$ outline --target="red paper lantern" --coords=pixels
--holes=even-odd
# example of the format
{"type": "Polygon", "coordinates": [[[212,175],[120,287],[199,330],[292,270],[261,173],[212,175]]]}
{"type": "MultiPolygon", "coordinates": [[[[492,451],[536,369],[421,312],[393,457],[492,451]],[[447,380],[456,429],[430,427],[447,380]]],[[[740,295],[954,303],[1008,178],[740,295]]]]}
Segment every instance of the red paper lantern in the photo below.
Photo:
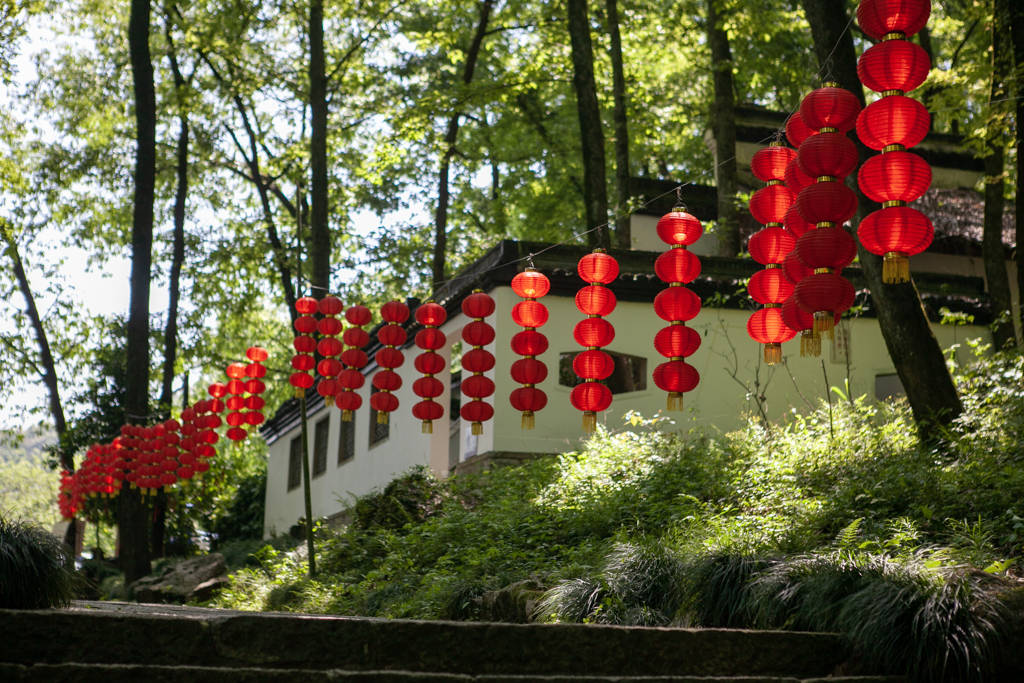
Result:
{"type": "Polygon", "coordinates": [[[685,286],[664,288],[654,299],[654,308],[657,315],[664,320],[669,322],[678,321],[688,321],[695,317],[701,308],[701,301],[699,297],[685,286]]]}
{"type": "Polygon", "coordinates": [[[688,246],[696,242],[701,236],[703,231],[700,221],[681,207],[676,207],[669,213],[661,217],[656,226],[657,233],[662,241],[673,246],[688,246]]]}
{"type": "Polygon", "coordinates": [[[520,302],[515,305],[512,310],[512,317],[514,322],[521,327],[530,328],[542,327],[548,321],[549,315],[547,307],[543,304],[537,301],[531,299],[520,302]]]}
{"type": "MultiPolygon", "coordinates": [[[[814,229],[816,225],[806,221],[801,215],[795,203],[788,211],[784,219],[784,223],[785,229],[791,236],[797,239],[808,231],[814,229]]],[[[794,240],[793,248],[795,248],[795,239],[794,240]]]]}
{"type": "Polygon", "coordinates": [[[796,241],[791,233],[778,226],[769,226],[752,235],[749,241],[748,248],[752,258],[757,262],[763,265],[781,263],[785,256],[791,252],[796,245],[796,241]]]}
{"type": "Polygon", "coordinates": [[[343,343],[335,337],[324,337],[318,342],[316,348],[318,353],[322,356],[327,357],[331,357],[339,355],[343,349],[343,343]]]}
{"type": "Polygon", "coordinates": [[[902,95],[889,95],[869,104],[857,118],[857,135],[866,146],[876,150],[881,150],[892,145],[899,145],[905,148],[913,147],[922,141],[930,128],[931,118],[926,108],[918,101],[902,95]]]}
{"type": "Polygon", "coordinates": [[[776,224],[781,225],[786,212],[793,203],[795,199],[793,192],[782,183],[759,188],[752,196],[749,202],[750,211],[756,221],[762,224],[776,224]]]}
{"type": "Polygon", "coordinates": [[[587,283],[608,285],[619,276],[619,267],[617,261],[612,257],[602,251],[597,250],[582,257],[578,263],[577,268],[579,276],[587,283]]]}
{"type": "Polygon", "coordinates": [[[823,87],[816,89],[804,97],[800,107],[800,115],[804,123],[810,128],[816,130],[833,130],[844,133],[853,128],[861,106],[855,95],[848,90],[828,84],[823,87]]]}
{"type": "Polygon", "coordinates": [[[344,307],[342,301],[338,298],[332,295],[327,295],[318,301],[318,309],[321,314],[325,316],[329,316],[334,317],[342,313],[344,307]]]}
{"type": "Polygon", "coordinates": [[[840,225],[853,217],[857,207],[857,199],[853,191],[843,183],[835,181],[818,182],[803,189],[797,197],[796,205],[802,218],[811,224],[830,223],[840,225]]]}
{"type": "Polygon", "coordinates": [[[615,367],[614,362],[610,355],[603,351],[596,349],[589,349],[577,354],[573,360],[573,370],[577,376],[584,379],[601,380],[605,379],[611,375],[615,367]]]}
{"type": "Polygon", "coordinates": [[[573,333],[574,337],[578,344],[585,347],[599,347],[606,346],[612,342],[615,336],[614,327],[605,319],[597,317],[595,318],[587,318],[580,321],[575,325],[573,333]]]}
{"type": "Polygon", "coordinates": [[[862,165],[858,173],[858,185],[865,194],[874,201],[882,203],[892,201],[911,202],[923,195],[931,184],[932,176],[930,165],[919,156],[911,152],[897,150],[873,156],[862,165]]]}
{"type": "Polygon", "coordinates": [[[824,177],[842,178],[849,174],[858,164],[858,154],[855,144],[845,134],[836,132],[824,132],[810,138],[801,145],[798,154],[798,162],[805,173],[814,178],[824,177]]]}
{"type": "Polygon", "coordinates": [[[368,325],[372,320],[372,313],[368,308],[362,305],[353,305],[346,310],[345,315],[346,321],[351,325],[358,327],[368,325]]]}
{"type": "Polygon", "coordinates": [[[894,206],[881,209],[870,214],[859,224],[858,235],[865,249],[883,257],[883,282],[900,282],[909,280],[909,256],[921,253],[932,243],[934,228],[930,220],[918,210],[904,206],[894,206]]]}
{"type": "Polygon", "coordinates": [[[533,268],[529,268],[517,274],[513,279],[511,285],[514,292],[523,299],[539,299],[546,295],[550,290],[550,282],[547,276],[533,268]]]}
{"type": "Polygon", "coordinates": [[[784,180],[787,187],[796,195],[805,187],[815,182],[815,179],[805,173],[796,157],[787,167],[784,180]]]}
{"type": "Polygon", "coordinates": [[[691,365],[681,360],[671,360],[659,364],[653,372],[653,379],[656,385],[664,391],[677,395],[681,398],[683,394],[696,388],[700,379],[698,371],[691,365]]]}
{"type": "Polygon", "coordinates": [[[785,126],[785,131],[786,137],[792,146],[798,147],[808,138],[813,135],[817,134],[817,131],[809,127],[802,118],[798,110],[788,117],[785,126]]]}
{"type": "Polygon", "coordinates": [[[681,358],[690,356],[700,347],[701,337],[692,327],[681,325],[670,325],[663,328],[656,334],[654,341],[655,349],[663,356],[667,358],[681,358]]]}
{"type": "Polygon", "coordinates": [[[806,265],[799,257],[798,253],[795,250],[787,256],[782,265],[784,274],[794,285],[809,274],[813,273],[813,269],[806,265]]]}
{"type": "Polygon", "coordinates": [[[343,332],[342,337],[342,341],[346,346],[360,349],[366,346],[370,340],[369,333],[359,327],[350,327],[343,332]]]}
{"type": "Polygon", "coordinates": [[[245,377],[246,364],[235,362],[237,363],[231,363],[227,366],[225,371],[227,376],[232,379],[241,379],[245,377]]]}
{"type": "MultiPolygon", "coordinates": [[[[531,266],[513,278],[512,289],[525,300],[513,306],[512,317],[515,323],[525,329],[512,337],[511,348],[515,353],[524,357],[511,365],[511,378],[522,386],[512,391],[509,399],[513,408],[521,412],[521,429],[533,429],[535,424],[535,413],[546,405],[547,399],[545,392],[535,387],[547,377],[547,366],[535,357],[548,349],[548,339],[534,328],[544,326],[549,317],[547,306],[535,300],[550,292],[550,280],[531,266]]],[[[599,298],[606,294],[603,301],[588,302],[600,308],[607,307],[609,301],[614,307],[614,294],[606,288],[595,286],[595,297],[599,298]]]]}
{"type": "Polygon", "coordinates": [[[927,76],[931,66],[927,52],[920,46],[906,40],[888,40],[869,47],[860,57],[857,64],[857,73],[862,83],[868,88],[876,92],[897,91],[904,93],[914,90],[922,84],[927,76]]]}
{"type": "Polygon", "coordinates": [[[493,417],[493,407],[483,400],[494,393],[494,382],[483,375],[485,366],[488,370],[494,366],[494,355],[482,347],[494,341],[495,334],[494,328],[483,319],[495,312],[496,305],[492,297],[478,289],[463,299],[461,307],[464,314],[474,319],[462,328],[462,339],[473,348],[465,352],[462,359],[463,368],[474,374],[462,380],[462,392],[472,399],[460,408],[460,415],[471,422],[471,433],[477,435],[483,432],[483,422],[493,417]]]}
{"type": "Polygon", "coordinates": [[[302,297],[295,301],[295,308],[298,313],[304,316],[311,316],[319,311],[319,306],[318,301],[312,297],[302,297]]]}
{"type": "Polygon", "coordinates": [[[764,345],[764,359],[767,364],[774,364],[782,360],[781,344],[793,338],[797,332],[788,327],[783,320],[781,312],[781,304],[770,304],[765,307],[754,312],[749,319],[747,325],[747,330],[750,337],[759,343],[764,345]]]}
{"type": "Polygon", "coordinates": [[[316,339],[314,337],[306,335],[300,335],[293,338],[293,346],[297,352],[302,353],[311,354],[315,352],[317,345],[316,339]]]}
{"type": "Polygon", "coordinates": [[[837,315],[847,310],[852,304],[855,298],[855,292],[851,284],[844,278],[836,273],[822,269],[826,272],[816,272],[802,279],[796,286],[794,295],[799,306],[808,312],[812,313],[814,318],[814,329],[815,333],[830,332],[834,326],[837,315]]]}
{"type": "Polygon", "coordinates": [[[856,242],[843,227],[824,227],[809,231],[798,240],[796,250],[801,261],[811,268],[830,268],[838,271],[850,265],[856,255],[856,242]]]}
{"type": "Polygon", "coordinates": [[[401,324],[408,320],[410,313],[408,306],[400,301],[390,301],[381,306],[381,317],[387,323],[377,330],[378,340],[383,347],[374,356],[381,370],[373,375],[372,384],[379,391],[372,393],[370,404],[377,412],[377,423],[388,424],[390,413],[397,409],[399,402],[392,392],[401,387],[402,383],[401,377],[393,370],[404,363],[404,355],[396,347],[405,343],[408,335],[401,324]]]}
{"type": "Polygon", "coordinates": [[[575,296],[575,303],[578,309],[585,314],[590,315],[607,316],[613,311],[617,303],[616,297],[612,291],[603,285],[589,285],[580,289],[575,296]]]}
{"type": "Polygon", "coordinates": [[[298,333],[308,335],[314,334],[317,330],[317,322],[315,318],[311,316],[299,316],[294,320],[293,327],[298,333]]]}
{"type": "Polygon", "coordinates": [[[699,258],[690,251],[682,248],[673,248],[663,253],[655,260],[655,273],[662,281],[669,282],[690,283],[700,275],[701,265],[699,258]]]}
{"type": "Polygon", "coordinates": [[[784,180],[786,170],[789,164],[796,156],[796,152],[790,148],[774,144],[768,147],[759,149],[754,155],[751,162],[751,169],[755,177],[764,182],[776,180],[784,180]]]}
{"type": "Polygon", "coordinates": [[[752,298],[760,304],[781,304],[793,294],[794,284],[787,279],[779,266],[770,268],[759,271],[752,277],[748,286],[748,290],[752,298]]]}
{"type": "Polygon", "coordinates": [[[596,413],[606,410],[612,402],[612,394],[608,386],[595,382],[585,382],[574,387],[570,396],[570,400],[574,407],[585,414],[589,413],[594,414],[595,425],[590,430],[591,432],[596,425],[596,413]]]}
{"type": "Polygon", "coordinates": [[[857,23],[866,34],[877,40],[883,40],[888,34],[899,33],[908,38],[920,31],[927,23],[930,13],[930,0],[861,0],[857,9],[857,23]]]}
{"type": "Polygon", "coordinates": [[[414,366],[417,371],[423,374],[437,374],[441,372],[446,368],[447,364],[444,358],[438,354],[420,354],[414,360],[414,366]]]}
{"type": "MultiPolygon", "coordinates": [[[[447,312],[445,308],[434,302],[427,302],[417,308],[415,320],[426,327],[415,335],[415,344],[424,351],[418,355],[415,364],[417,368],[424,367],[443,369],[445,360],[435,351],[446,343],[446,336],[437,328],[447,320],[447,312]]],[[[441,418],[444,413],[443,406],[433,400],[442,394],[444,387],[440,380],[434,377],[434,372],[425,372],[423,376],[413,383],[413,393],[423,400],[413,406],[413,415],[421,420],[422,433],[433,433],[432,421],[441,418]]]]}

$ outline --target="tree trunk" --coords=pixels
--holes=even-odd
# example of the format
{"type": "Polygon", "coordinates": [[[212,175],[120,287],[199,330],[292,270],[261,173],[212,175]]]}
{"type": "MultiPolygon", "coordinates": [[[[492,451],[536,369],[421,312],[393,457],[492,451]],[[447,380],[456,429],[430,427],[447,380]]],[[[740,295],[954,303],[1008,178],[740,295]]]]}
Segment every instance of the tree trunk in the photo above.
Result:
{"type": "MultiPolygon", "coordinates": [[[[127,326],[125,412],[129,422],[146,423],[149,412],[148,390],[149,378],[149,304],[152,254],[155,170],[155,139],[156,107],[152,65],[149,47],[150,19],[150,5],[148,0],[131,0],[128,36],[135,97],[136,139],[137,145],[135,170],[129,317],[127,326]]],[[[147,515],[137,489],[125,488],[119,496],[119,521],[121,544],[121,560],[126,586],[150,572],[149,546],[147,536],[147,515]]]]}
{"type": "Polygon", "coordinates": [[[987,284],[996,319],[992,329],[995,349],[1003,349],[1015,343],[1010,287],[1002,235],[1003,230],[1005,153],[1003,136],[1006,122],[1002,115],[1006,110],[1006,80],[1009,74],[1005,32],[1008,28],[1008,8],[1003,0],[993,0],[992,47],[990,97],[984,160],[984,208],[982,250],[987,284]]]}
{"type": "MultiPolygon", "coordinates": [[[[61,468],[69,472],[74,472],[74,452],[64,443],[67,430],[67,426],[60,395],[57,375],[53,355],[48,339],[20,254],[12,226],[0,218],[0,230],[7,246],[6,250],[11,261],[18,287],[25,301],[25,309],[32,326],[38,348],[42,380],[47,389],[49,409],[57,438],[57,454],[61,468]]],[[[76,520],[71,519],[63,541],[72,549],[76,549],[76,520]]]]}
{"type": "Polygon", "coordinates": [[[311,270],[310,279],[313,297],[321,298],[330,292],[331,239],[329,229],[327,151],[327,130],[328,108],[326,86],[323,16],[323,0],[312,0],[309,15],[309,42],[310,50],[309,73],[309,92],[311,116],[310,149],[311,196],[310,247],[311,270]]]}
{"type": "MultiPolygon", "coordinates": [[[[920,434],[925,439],[935,438],[928,425],[948,422],[960,414],[962,406],[946,365],[942,351],[930,327],[916,287],[912,281],[904,284],[886,285],[882,283],[881,258],[858,246],[858,255],[887,348],[905,390],[920,434]]],[[[864,92],[856,73],[856,57],[850,32],[846,30],[850,18],[844,0],[801,0],[811,28],[816,53],[820,64],[827,64],[839,85],[853,92],[863,104],[864,92]]],[[[858,190],[858,220],[879,207],[858,190]]],[[[872,153],[866,147],[858,143],[861,162],[872,153]]]]}
{"type": "Polygon", "coordinates": [[[626,92],[617,0],[606,0],[606,8],[609,37],[609,51],[611,60],[613,81],[613,122],[616,190],[615,222],[616,240],[617,246],[622,249],[631,249],[630,180],[629,143],[626,92]]]}
{"type": "MultiPolygon", "coordinates": [[[[447,222],[450,197],[449,181],[451,161],[455,153],[459,127],[462,112],[456,110],[448,119],[444,141],[444,147],[439,168],[438,189],[438,200],[435,212],[435,233],[432,264],[432,290],[437,289],[446,279],[447,233],[447,222]]],[[[476,65],[494,4],[494,0],[484,0],[480,5],[479,19],[471,42],[467,50],[462,76],[463,85],[469,85],[472,81],[476,65]]]]}
{"type": "Polygon", "coordinates": [[[719,12],[721,0],[707,0],[707,36],[711,54],[714,94],[711,116],[714,145],[715,173],[718,217],[716,231],[719,240],[718,254],[722,256],[735,257],[741,250],[737,202],[736,132],[733,69],[729,39],[723,25],[723,18],[719,12]]]}
{"type": "Polygon", "coordinates": [[[1011,45],[1007,46],[1012,59],[1012,77],[1008,80],[1013,85],[1011,92],[1015,102],[1016,165],[1015,196],[1015,248],[1016,279],[1021,337],[1021,346],[1024,347],[1024,3],[1011,1],[1009,10],[1010,40],[1011,45]]]}
{"type": "Polygon", "coordinates": [[[587,6],[587,0],[568,0],[568,29],[570,37],[573,68],[573,83],[576,96],[580,128],[583,169],[583,181],[586,227],[589,245],[608,249],[611,245],[607,228],[608,216],[604,139],[593,66],[593,54],[587,6]]]}

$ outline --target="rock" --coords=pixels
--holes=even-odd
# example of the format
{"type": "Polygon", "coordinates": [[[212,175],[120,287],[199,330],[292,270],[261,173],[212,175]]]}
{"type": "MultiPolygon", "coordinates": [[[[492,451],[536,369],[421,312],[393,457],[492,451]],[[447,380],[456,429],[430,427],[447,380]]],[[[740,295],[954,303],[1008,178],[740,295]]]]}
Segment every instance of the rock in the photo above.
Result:
{"type": "Polygon", "coordinates": [[[483,593],[475,601],[478,606],[478,616],[489,621],[512,623],[525,623],[530,622],[538,600],[543,593],[544,587],[536,581],[528,579],[513,583],[500,589],[483,593]]]}
{"type": "MultiPolygon", "coordinates": [[[[224,557],[219,553],[212,554],[187,559],[166,567],[163,571],[141,578],[130,586],[130,593],[137,602],[163,603],[167,602],[184,603],[202,585],[218,577],[226,578],[227,571],[224,557]]],[[[213,590],[216,584],[211,584],[206,590],[213,590]]]]}
{"type": "Polygon", "coordinates": [[[197,585],[190,593],[187,597],[187,602],[205,602],[209,600],[230,582],[226,575],[220,575],[212,578],[197,585]]]}

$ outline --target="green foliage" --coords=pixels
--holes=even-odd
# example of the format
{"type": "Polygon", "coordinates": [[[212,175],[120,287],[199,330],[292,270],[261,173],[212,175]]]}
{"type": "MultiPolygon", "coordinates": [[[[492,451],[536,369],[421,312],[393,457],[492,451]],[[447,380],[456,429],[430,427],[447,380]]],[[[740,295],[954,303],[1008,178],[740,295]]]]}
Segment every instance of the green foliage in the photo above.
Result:
{"type": "Polygon", "coordinates": [[[74,596],[78,581],[68,556],[60,540],[34,523],[9,519],[0,515],[0,608],[19,609],[37,609],[66,606],[74,596]]]}
{"type": "Polygon", "coordinates": [[[265,468],[242,479],[238,484],[233,498],[222,514],[214,519],[211,530],[216,537],[217,547],[219,550],[226,541],[238,539],[259,539],[262,535],[265,502],[266,472],[265,468]]]}
{"type": "Polygon", "coordinates": [[[426,466],[417,466],[402,476],[393,480],[380,491],[358,498],[353,505],[353,527],[364,530],[381,529],[400,530],[408,524],[419,523],[438,512],[443,501],[443,492],[439,482],[426,466]]]}

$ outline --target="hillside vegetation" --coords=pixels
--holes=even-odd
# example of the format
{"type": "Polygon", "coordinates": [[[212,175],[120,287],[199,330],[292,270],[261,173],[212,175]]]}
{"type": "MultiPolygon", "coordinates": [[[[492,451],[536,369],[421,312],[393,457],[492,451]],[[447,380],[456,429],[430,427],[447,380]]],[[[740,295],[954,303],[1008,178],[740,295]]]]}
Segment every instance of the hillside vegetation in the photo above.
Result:
{"type": "Polygon", "coordinates": [[[564,620],[630,624],[779,627],[845,631],[879,663],[894,663],[921,677],[980,677],[989,663],[1020,570],[1024,541],[1024,358],[998,354],[958,372],[965,407],[962,419],[921,443],[906,404],[844,397],[768,430],[757,420],[727,436],[674,432],[668,420],[634,417],[621,432],[598,431],[580,451],[440,482],[419,469],[355,504],[352,523],[343,531],[319,531],[318,578],[310,580],[300,554],[266,547],[249,559],[252,566],[237,572],[218,603],[225,607],[436,619],[564,620]]]}

